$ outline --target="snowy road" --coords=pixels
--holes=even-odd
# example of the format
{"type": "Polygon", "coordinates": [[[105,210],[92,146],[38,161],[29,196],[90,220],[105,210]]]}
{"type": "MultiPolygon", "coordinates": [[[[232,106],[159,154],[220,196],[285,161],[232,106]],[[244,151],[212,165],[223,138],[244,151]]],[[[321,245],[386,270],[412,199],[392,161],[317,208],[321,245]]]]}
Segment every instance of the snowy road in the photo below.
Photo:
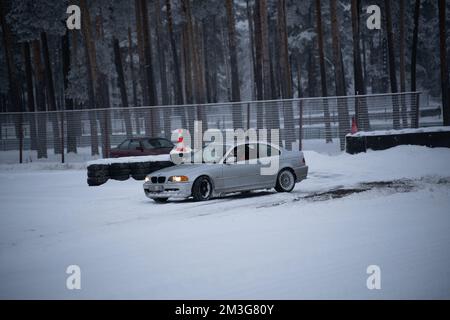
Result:
{"type": "Polygon", "coordinates": [[[388,150],[352,156],[344,154],[331,156],[306,151],[306,159],[310,168],[309,179],[301,183],[289,194],[262,191],[246,196],[237,195],[201,203],[178,201],[160,205],[144,197],[141,182],[130,180],[123,182],[111,181],[100,187],[88,188],[85,180],[86,170],[37,170],[32,166],[0,166],[0,298],[193,298],[417,298],[450,298],[450,150],[403,146],[388,150]],[[70,265],[80,265],[82,290],[66,290],[66,268],[70,265]],[[368,290],[366,286],[368,265],[378,265],[381,269],[381,290],[368,290]]]}

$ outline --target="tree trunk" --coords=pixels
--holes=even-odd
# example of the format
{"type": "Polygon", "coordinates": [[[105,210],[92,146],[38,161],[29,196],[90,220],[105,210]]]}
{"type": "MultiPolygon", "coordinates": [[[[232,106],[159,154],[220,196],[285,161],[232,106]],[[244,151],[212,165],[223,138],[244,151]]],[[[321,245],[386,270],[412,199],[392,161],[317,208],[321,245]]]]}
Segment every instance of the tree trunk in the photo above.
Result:
{"type": "MultiPolygon", "coordinates": [[[[399,13],[400,17],[399,26],[399,32],[400,50],[399,52],[400,58],[399,62],[400,66],[400,92],[405,92],[406,84],[405,58],[406,55],[405,50],[405,0],[400,0],[399,4],[400,8],[400,12],[399,13]]],[[[403,94],[401,97],[401,109],[402,127],[407,129],[408,125],[407,114],[405,97],[403,94]]]]}
{"type": "MultiPolygon", "coordinates": [[[[70,68],[70,62],[71,58],[70,53],[70,45],[69,32],[67,31],[62,37],[62,53],[64,92],[66,92],[68,88],[68,76],[70,68]]],[[[76,130],[75,131],[76,125],[75,118],[78,113],[73,112],[69,112],[67,119],[67,152],[77,153],[77,149],[76,130]]],[[[65,110],[74,110],[74,103],[73,99],[65,97],[65,110]]]]}
{"type": "MultiPolygon", "coordinates": [[[[50,60],[48,44],[47,36],[46,32],[41,32],[40,36],[42,45],[42,49],[43,57],[45,68],[45,78],[47,93],[47,102],[49,111],[57,111],[55,93],[53,79],[52,68],[50,60]]],[[[58,122],[58,113],[50,113],[50,119],[52,124],[53,138],[54,154],[61,154],[62,151],[61,146],[61,141],[58,122]]]]}
{"type": "MultiPolygon", "coordinates": [[[[10,29],[7,23],[4,9],[3,5],[3,1],[0,1],[0,23],[2,27],[4,42],[5,52],[5,56],[7,67],[11,98],[12,106],[16,112],[23,112],[22,102],[20,96],[20,87],[17,76],[14,62],[13,45],[13,41],[10,29]]],[[[20,114],[16,122],[16,134],[19,141],[19,162],[22,163],[23,159],[22,153],[23,149],[23,137],[22,118],[22,114],[20,114]]]]}
{"type": "Polygon", "coordinates": [[[411,92],[415,92],[416,90],[416,86],[417,80],[416,82],[417,52],[418,38],[419,22],[420,12],[421,0],[415,0],[414,13],[414,23],[413,36],[411,54],[411,92]]]}
{"type": "MultiPolygon", "coordinates": [[[[393,38],[392,22],[391,11],[390,0],[385,0],[386,29],[387,33],[388,50],[389,70],[390,81],[391,91],[394,94],[398,92],[397,85],[396,71],[395,62],[394,37],[393,38]]],[[[399,129],[400,125],[400,119],[399,104],[398,97],[393,96],[393,125],[394,129],[399,129]]]]}
{"type": "Polygon", "coordinates": [[[441,81],[442,99],[443,121],[443,125],[446,126],[450,125],[450,115],[449,82],[448,67],[447,63],[446,44],[446,0],[439,0],[438,4],[439,10],[439,29],[440,51],[440,65],[441,81]]]}
{"type": "Polygon", "coordinates": [[[126,132],[127,138],[131,138],[133,134],[132,133],[132,127],[131,122],[130,113],[128,109],[129,107],[126,87],[125,82],[123,67],[120,49],[119,42],[117,38],[113,37],[114,61],[118,78],[117,80],[118,82],[120,92],[123,111],[126,132]]]}
{"type": "MultiPolygon", "coordinates": [[[[137,95],[137,90],[136,77],[134,68],[133,53],[132,44],[131,29],[129,26],[128,31],[128,44],[129,64],[132,86],[133,106],[136,107],[139,105],[137,95]]],[[[139,112],[134,112],[136,125],[135,123],[136,133],[140,135],[140,123],[139,112]]]]}
{"type": "Polygon", "coordinates": [[[184,104],[182,83],[181,74],[177,51],[175,38],[173,30],[173,21],[171,7],[171,0],[166,0],[167,25],[168,25],[170,43],[173,63],[174,69],[174,84],[175,82],[174,88],[175,100],[176,104],[180,105],[184,104]]]}
{"type": "MultiPolygon", "coordinates": [[[[233,0],[226,0],[225,3],[226,7],[227,19],[228,39],[231,76],[231,97],[233,102],[237,102],[241,100],[240,93],[240,85],[238,63],[237,56],[235,28],[235,21],[233,4],[233,0]]],[[[233,105],[232,108],[233,128],[242,128],[242,108],[238,105],[233,105]]]]}
{"type": "MultiPolygon", "coordinates": [[[[414,24],[413,35],[411,55],[411,92],[416,92],[416,69],[417,57],[418,35],[419,23],[421,0],[415,0],[414,15],[414,24]]],[[[418,108],[419,102],[419,96],[417,96],[415,103],[415,108],[413,116],[413,120],[411,122],[411,128],[417,128],[419,124],[419,112],[418,108]]]]}
{"type": "MultiPolygon", "coordinates": [[[[262,46],[261,17],[260,2],[255,0],[254,17],[254,23],[255,37],[254,35],[255,43],[255,76],[256,92],[257,100],[264,100],[264,92],[263,75],[262,71],[263,69],[262,46]]],[[[257,129],[262,129],[264,125],[264,110],[262,104],[257,104],[257,129]]]]}
{"type": "MultiPolygon", "coordinates": [[[[283,99],[290,99],[293,97],[292,90],[292,84],[291,71],[288,47],[288,40],[286,20],[286,4],[285,0],[279,0],[277,8],[277,21],[278,35],[280,40],[279,51],[279,60],[281,76],[281,90],[283,99]]],[[[292,149],[292,144],[295,140],[295,133],[293,109],[292,102],[283,102],[283,108],[284,128],[286,148],[292,149]]]]}
{"type": "MultiPolygon", "coordinates": [[[[36,104],[37,110],[42,112],[46,111],[45,102],[45,85],[44,66],[42,65],[40,44],[39,40],[33,40],[32,45],[33,53],[33,57],[35,76],[35,82],[36,104]]],[[[45,113],[37,113],[37,127],[38,147],[38,151],[37,153],[38,159],[43,158],[47,158],[47,118],[45,113]]]]}
{"type": "MultiPolygon", "coordinates": [[[[145,0],[140,0],[142,28],[144,50],[145,74],[145,83],[146,87],[143,89],[148,91],[149,105],[152,106],[157,106],[157,100],[154,76],[153,70],[152,57],[152,51],[150,33],[148,16],[147,1],[145,0]]],[[[158,114],[157,109],[152,109],[150,113],[150,117],[146,116],[146,134],[149,135],[156,136],[160,134],[159,122],[159,118],[158,114]]]]}
{"type": "Polygon", "coordinates": [[[246,0],[246,10],[248,23],[249,33],[249,41],[251,58],[252,68],[252,72],[251,76],[252,82],[251,89],[252,91],[251,100],[255,100],[256,98],[256,87],[255,76],[256,72],[255,51],[254,30],[254,26],[252,10],[249,4],[249,0],[246,0]]]}
{"type": "MultiPolygon", "coordinates": [[[[334,66],[335,72],[336,94],[338,96],[345,96],[346,94],[343,69],[341,49],[339,32],[339,26],[337,12],[337,0],[330,0],[331,27],[332,35],[333,59],[334,66]]],[[[337,105],[339,129],[340,147],[343,151],[345,147],[345,136],[349,131],[349,119],[348,108],[346,98],[337,98],[337,105]]]]}
{"type": "MultiPolygon", "coordinates": [[[[30,44],[27,40],[23,45],[24,53],[25,67],[27,90],[27,104],[28,112],[34,113],[35,111],[34,91],[33,84],[33,72],[31,62],[31,55],[30,44]]],[[[29,118],[30,128],[31,150],[37,150],[37,132],[35,115],[31,114],[29,118]]]]}
{"type": "MultiPolygon", "coordinates": [[[[364,82],[362,63],[361,59],[360,42],[360,21],[359,17],[360,7],[360,0],[352,0],[351,5],[352,28],[353,42],[353,59],[354,79],[354,83],[355,95],[366,95],[366,90],[364,82]]],[[[361,98],[357,97],[355,100],[355,108],[356,120],[358,125],[361,129],[365,131],[369,130],[369,118],[366,101],[365,97],[361,98]]]]}
{"type": "MultiPolygon", "coordinates": [[[[88,72],[88,93],[89,109],[95,109],[96,107],[95,87],[94,87],[97,80],[96,69],[96,62],[95,45],[92,38],[91,29],[91,24],[90,17],[87,5],[85,0],[80,0],[80,7],[82,15],[85,17],[84,22],[82,25],[82,31],[84,40],[86,61],[88,72]]],[[[93,156],[99,154],[98,136],[97,120],[97,116],[96,112],[91,110],[89,113],[90,128],[91,144],[91,153],[93,156]]]]}
{"type": "MultiPolygon", "coordinates": [[[[160,13],[161,7],[160,0],[155,0],[154,4],[155,6],[155,22],[157,42],[157,53],[159,65],[159,69],[161,89],[161,97],[162,105],[169,105],[169,99],[168,86],[166,72],[166,61],[165,57],[166,53],[165,38],[163,32],[160,13]]],[[[164,133],[167,138],[170,138],[171,134],[171,108],[163,108],[164,128],[164,133]]]]}
{"type": "Polygon", "coordinates": [[[260,21],[261,43],[262,63],[263,89],[263,100],[270,100],[272,97],[271,86],[270,63],[269,40],[268,30],[267,13],[267,7],[266,0],[260,0],[259,3],[260,14],[259,15],[260,21]]]}
{"type": "Polygon", "coordinates": [[[142,99],[142,105],[147,106],[149,105],[149,99],[148,90],[146,90],[145,75],[145,71],[144,69],[145,65],[143,37],[142,18],[141,14],[142,10],[140,0],[135,0],[135,10],[136,28],[137,42],[139,62],[139,70],[138,74],[139,82],[141,87],[142,99]]]}
{"type": "MultiPolygon", "coordinates": [[[[321,88],[323,97],[328,97],[327,86],[327,79],[326,74],[324,54],[323,33],[321,6],[321,0],[315,0],[316,8],[316,23],[318,44],[319,58],[320,71],[321,79],[321,88]]],[[[325,130],[325,137],[326,143],[332,142],[331,128],[329,107],[327,99],[323,99],[324,116],[325,130]]]]}

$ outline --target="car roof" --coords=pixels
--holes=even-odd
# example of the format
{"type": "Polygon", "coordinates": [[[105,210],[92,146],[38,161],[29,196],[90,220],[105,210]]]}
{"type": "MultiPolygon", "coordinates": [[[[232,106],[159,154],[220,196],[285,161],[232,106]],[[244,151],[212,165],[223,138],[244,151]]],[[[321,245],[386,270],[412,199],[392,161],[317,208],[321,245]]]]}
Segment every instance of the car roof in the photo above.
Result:
{"type": "Polygon", "coordinates": [[[125,139],[128,140],[139,140],[154,139],[160,139],[169,140],[163,137],[151,137],[141,136],[139,137],[134,137],[125,139]]]}

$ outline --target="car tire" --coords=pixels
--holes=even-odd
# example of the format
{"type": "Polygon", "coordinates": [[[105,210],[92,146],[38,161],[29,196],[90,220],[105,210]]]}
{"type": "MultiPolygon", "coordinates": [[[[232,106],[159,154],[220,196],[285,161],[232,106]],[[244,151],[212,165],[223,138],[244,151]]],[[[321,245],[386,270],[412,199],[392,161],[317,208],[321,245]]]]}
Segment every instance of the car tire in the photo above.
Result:
{"type": "Polygon", "coordinates": [[[101,178],[108,177],[109,175],[109,166],[107,165],[101,165],[95,164],[87,167],[87,176],[90,178],[101,178]]]}
{"type": "Polygon", "coordinates": [[[109,170],[110,178],[114,180],[123,181],[129,179],[130,173],[130,167],[128,163],[112,163],[109,168],[109,170]]]}
{"type": "Polygon", "coordinates": [[[93,177],[88,177],[87,180],[88,185],[91,186],[99,186],[105,183],[106,183],[109,178],[107,177],[99,177],[95,178],[93,177]]]}
{"type": "Polygon", "coordinates": [[[279,172],[279,173],[277,177],[275,189],[278,192],[291,192],[295,186],[295,180],[296,182],[295,174],[289,169],[284,169],[279,172]]]}
{"type": "Polygon", "coordinates": [[[168,198],[153,198],[154,202],[159,203],[166,203],[168,200],[168,198]]]}
{"type": "Polygon", "coordinates": [[[130,166],[130,175],[136,180],[144,180],[147,175],[152,171],[152,163],[150,162],[137,162],[135,163],[130,163],[129,168],[130,166]]]}
{"type": "Polygon", "coordinates": [[[213,193],[213,186],[210,180],[207,176],[202,176],[198,178],[197,178],[194,183],[192,189],[192,195],[194,200],[197,201],[205,201],[210,199],[213,193]]]}

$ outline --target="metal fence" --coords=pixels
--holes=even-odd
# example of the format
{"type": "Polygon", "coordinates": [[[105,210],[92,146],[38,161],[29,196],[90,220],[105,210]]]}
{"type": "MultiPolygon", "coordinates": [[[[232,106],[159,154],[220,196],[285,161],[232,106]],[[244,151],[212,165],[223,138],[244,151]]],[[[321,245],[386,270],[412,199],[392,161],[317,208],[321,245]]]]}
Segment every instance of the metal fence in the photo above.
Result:
{"type": "Polygon", "coordinates": [[[337,97],[327,97],[280,100],[172,106],[72,110],[45,112],[0,113],[0,163],[28,162],[43,159],[65,162],[82,161],[100,157],[108,157],[110,149],[128,137],[143,136],[164,136],[170,138],[172,130],[183,128],[193,131],[194,120],[202,120],[204,130],[215,128],[221,130],[241,128],[245,130],[250,128],[259,129],[280,129],[280,144],[290,148],[293,144],[301,147],[305,140],[315,139],[322,142],[339,141],[342,149],[345,135],[350,132],[353,118],[357,124],[359,130],[368,131],[419,127],[419,92],[408,93],[368,95],[337,97]]]}

